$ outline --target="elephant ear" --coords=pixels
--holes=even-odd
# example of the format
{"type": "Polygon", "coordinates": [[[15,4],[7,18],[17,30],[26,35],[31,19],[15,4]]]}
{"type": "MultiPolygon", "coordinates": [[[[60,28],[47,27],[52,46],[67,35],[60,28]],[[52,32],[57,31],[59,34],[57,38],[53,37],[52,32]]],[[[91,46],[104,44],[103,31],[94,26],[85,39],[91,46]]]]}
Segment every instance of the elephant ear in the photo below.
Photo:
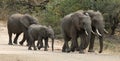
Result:
{"type": "Polygon", "coordinates": [[[20,20],[20,22],[24,27],[28,28],[30,24],[29,19],[28,21],[28,17],[27,19],[24,15],[20,20]]]}
{"type": "Polygon", "coordinates": [[[33,17],[28,14],[27,14],[23,15],[23,16],[20,21],[22,25],[23,24],[27,29],[30,25],[34,24],[38,24],[38,23],[37,19],[33,17]]]}
{"type": "Polygon", "coordinates": [[[34,17],[28,14],[25,14],[25,19],[26,17],[29,21],[30,25],[33,24],[38,24],[38,19],[37,19],[34,17]]]}
{"type": "Polygon", "coordinates": [[[72,23],[76,28],[80,28],[81,25],[82,27],[82,19],[83,19],[81,14],[79,13],[75,13],[72,15],[71,16],[72,23]]]}

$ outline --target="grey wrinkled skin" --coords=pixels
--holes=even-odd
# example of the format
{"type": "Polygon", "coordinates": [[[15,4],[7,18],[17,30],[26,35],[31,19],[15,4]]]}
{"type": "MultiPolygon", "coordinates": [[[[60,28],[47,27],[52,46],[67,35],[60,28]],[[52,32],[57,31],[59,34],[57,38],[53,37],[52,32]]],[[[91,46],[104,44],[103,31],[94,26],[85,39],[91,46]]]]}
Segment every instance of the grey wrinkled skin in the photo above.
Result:
{"type": "MultiPolygon", "coordinates": [[[[99,53],[101,53],[103,50],[103,37],[105,32],[104,29],[105,25],[104,21],[103,16],[99,11],[87,10],[89,11],[85,11],[90,15],[92,22],[92,30],[97,34],[98,34],[96,30],[97,28],[98,30],[98,31],[101,35],[102,36],[98,35],[97,36],[98,36],[100,44],[100,49],[99,53]]],[[[89,46],[89,48],[88,52],[94,52],[94,49],[93,51],[95,37],[96,35],[92,34],[91,33],[91,38],[89,46]]]]}
{"type": "Polygon", "coordinates": [[[48,38],[51,38],[52,40],[52,52],[54,50],[53,46],[54,42],[54,36],[55,38],[54,33],[54,32],[52,28],[50,27],[45,27],[47,26],[32,24],[34,25],[32,25],[28,28],[29,42],[30,46],[29,44],[28,50],[32,50],[31,46],[32,47],[33,45],[34,49],[34,50],[38,50],[37,49],[35,45],[35,40],[38,40],[38,49],[41,49],[43,46],[43,38],[45,42],[44,52],[45,51],[49,50],[47,49],[48,45],[48,38]],[[39,44],[40,44],[40,45],[39,46],[39,44]]]}
{"type": "Polygon", "coordinates": [[[85,13],[81,10],[74,12],[65,16],[62,20],[61,25],[62,31],[64,38],[64,44],[62,48],[62,52],[67,52],[74,51],[76,50],[74,49],[79,49],[80,54],[81,53],[84,53],[84,49],[86,49],[86,47],[87,47],[91,37],[92,28],[91,27],[91,20],[89,16],[85,14],[83,14],[85,13]],[[83,39],[81,39],[81,43],[79,47],[80,48],[78,48],[78,44],[77,39],[79,36],[83,39]],[[69,48],[68,42],[70,41],[71,39],[72,45],[71,43],[71,48],[69,48]],[[87,36],[85,31],[87,31],[88,35],[87,36]],[[83,40],[86,39],[85,41],[83,40]]]}
{"type": "Polygon", "coordinates": [[[11,15],[8,19],[7,25],[9,38],[9,43],[7,44],[12,45],[13,43],[17,44],[17,40],[20,34],[23,32],[24,34],[22,41],[20,42],[21,46],[23,43],[27,38],[27,31],[28,27],[32,24],[38,24],[37,20],[35,18],[28,14],[20,14],[19,13],[11,15]],[[14,39],[14,42],[12,42],[12,33],[17,35],[16,36],[14,39]]]}

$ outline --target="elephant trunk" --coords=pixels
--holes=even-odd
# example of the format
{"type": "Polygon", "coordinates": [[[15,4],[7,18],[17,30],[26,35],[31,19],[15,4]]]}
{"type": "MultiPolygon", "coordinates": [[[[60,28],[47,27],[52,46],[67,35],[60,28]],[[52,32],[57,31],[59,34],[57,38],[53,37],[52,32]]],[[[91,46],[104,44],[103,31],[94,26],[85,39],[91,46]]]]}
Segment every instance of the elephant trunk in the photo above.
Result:
{"type": "Polygon", "coordinates": [[[52,38],[52,51],[54,51],[54,38],[52,38]]]}
{"type": "MultiPolygon", "coordinates": [[[[85,30],[85,34],[88,36],[89,35],[89,31],[85,30]]],[[[95,31],[94,33],[92,29],[90,32],[95,35],[95,31]]]]}
{"type": "Polygon", "coordinates": [[[103,50],[103,41],[104,31],[105,33],[104,27],[98,27],[96,30],[97,33],[99,33],[99,39],[100,45],[100,49],[99,53],[101,53],[103,50]]]}
{"type": "MultiPolygon", "coordinates": [[[[90,27],[86,27],[85,32],[86,36],[87,36],[85,40],[84,50],[86,48],[87,48],[88,45],[90,41],[92,30],[91,25],[90,27]]],[[[93,33],[94,33],[94,32],[93,31],[93,33]]]]}
{"type": "Polygon", "coordinates": [[[88,35],[86,36],[91,35],[91,33],[95,35],[95,33],[92,29],[91,26],[85,28],[85,34],[88,35]]]}

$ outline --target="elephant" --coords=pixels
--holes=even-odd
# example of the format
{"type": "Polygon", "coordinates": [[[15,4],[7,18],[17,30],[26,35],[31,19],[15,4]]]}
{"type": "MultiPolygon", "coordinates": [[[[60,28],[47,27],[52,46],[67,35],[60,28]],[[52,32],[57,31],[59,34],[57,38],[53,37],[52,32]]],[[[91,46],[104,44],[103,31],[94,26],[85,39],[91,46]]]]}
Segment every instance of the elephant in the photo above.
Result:
{"type": "Polygon", "coordinates": [[[94,32],[92,30],[91,23],[91,19],[87,13],[83,13],[85,12],[81,10],[74,12],[67,15],[61,20],[61,24],[62,32],[64,39],[64,44],[62,48],[62,52],[67,52],[74,51],[76,50],[74,49],[79,49],[79,53],[84,53],[84,49],[86,49],[89,43],[91,36],[91,31],[94,35],[94,32]],[[79,47],[80,48],[78,48],[78,44],[77,39],[80,35],[81,39],[81,43],[79,47]],[[70,41],[70,39],[72,43],[71,44],[71,48],[69,48],[68,42],[70,41]],[[84,35],[84,39],[82,38],[84,35]],[[85,42],[84,40],[85,38],[85,42]]]}
{"type": "Polygon", "coordinates": [[[27,39],[27,31],[28,27],[32,24],[38,24],[38,20],[30,15],[29,14],[25,14],[15,13],[16,14],[12,14],[8,19],[7,24],[8,33],[9,37],[9,43],[7,44],[12,45],[13,45],[14,42],[14,44],[17,44],[17,40],[19,36],[22,32],[24,33],[23,36],[23,38],[21,42],[19,42],[22,46],[23,42],[27,39]],[[12,39],[12,34],[16,34],[16,37],[15,37],[13,42],[12,44],[12,39]]]}
{"type": "Polygon", "coordinates": [[[96,36],[98,36],[100,44],[100,49],[99,53],[102,53],[103,49],[103,38],[105,33],[108,33],[104,27],[105,27],[105,24],[103,16],[101,13],[102,12],[91,10],[87,10],[86,13],[88,13],[91,18],[92,25],[91,23],[92,29],[97,35],[93,34],[91,34],[91,38],[90,41],[89,48],[88,52],[94,52],[93,48],[94,46],[95,35],[96,36]]]}
{"type": "Polygon", "coordinates": [[[39,51],[43,46],[43,44],[42,40],[44,39],[45,43],[44,51],[45,51],[49,50],[47,49],[48,45],[48,38],[51,38],[52,40],[52,51],[54,51],[54,39],[55,37],[54,32],[51,26],[47,27],[48,26],[34,24],[32,26],[31,24],[29,28],[28,28],[29,42],[30,45],[28,46],[28,50],[32,50],[31,46],[32,47],[33,45],[34,50],[38,50],[37,49],[35,45],[35,40],[38,40],[38,45],[37,43],[38,47],[39,51]],[[40,43],[40,47],[39,45],[40,43]]]}

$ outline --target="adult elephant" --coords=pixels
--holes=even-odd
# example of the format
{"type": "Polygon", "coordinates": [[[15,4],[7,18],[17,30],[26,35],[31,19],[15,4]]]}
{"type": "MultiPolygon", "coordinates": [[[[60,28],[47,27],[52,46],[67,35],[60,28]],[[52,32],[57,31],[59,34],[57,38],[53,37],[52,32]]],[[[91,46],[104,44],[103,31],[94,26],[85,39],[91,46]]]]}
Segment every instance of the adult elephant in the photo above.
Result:
{"type": "Polygon", "coordinates": [[[67,15],[63,18],[61,23],[62,31],[64,38],[64,44],[62,48],[62,52],[68,52],[73,51],[78,48],[78,44],[77,39],[80,35],[81,39],[84,35],[84,38],[86,38],[85,42],[82,38],[81,41],[81,43],[79,47],[79,51],[80,53],[84,53],[84,49],[88,46],[91,36],[91,32],[93,32],[91,26],[91,20],[88,14],[86,13],[83,12],[85,11],[80,10],[76,12],[74,12],[72,13],[67,15]],[[72,45],[71,43],[71,48],[69,48],[68,42],[70,41],[71,39],[72,45]]]}
{"type": "MultiPolygon", "coordinates": [[[[95,33],[96,31],[97,36],[98,34],[100,45],[100,49],[99,53],[101,53],[103,50],[103,39],[104,33],[109,33],[105,30],[104,26],[105,28],[105,24],[103,16],[99,11],[98,11],[89,10],[85,12],[88,13],[91,18],[92,24],[92,29],[95,33]]],[[[95,37],[96,35],[95,34],[91,34],[90,45],[89,43],[89,48],[88,52],[94,52],[94,49],[93,51],[95,37]]]]}
{"type": "Polygon", "coordinates": [[[12,45],[13,45],[13,43],[17,44],[17,40],[19,36],[23,31],[24,33],[24,35],[22,41],[20,42],[21,46],[23,43],[27,38],[27,31],[28,27],[32,24],[38,24],[37,19],[28,14],[22,14],[16,13],[18,14],[14,14],[9,17],[7,24],[8,31],[9,37],[9,43],[7,44],[12,45]],[[16,34],[16,38],[15,36],[14,41],[12,44],[12,33],[16,34]]]}
{"type": "Polygon", "coordinates": [[[54,32],[52,28],[50,27],[45,27],[47,26],[32,24],[34,25],[30,25],[30,27],[28,29],[29,40],[30,44],[28,48],[29,50],[33,50],[31,48],[33,44],[34,50],[36,50],[35,41],[36,40],[38,40],[38,44],[41,44],[39,45],[38,45],[38,49],[41,49],[43,46],[43,38],[45,42],[45,46],[44,49],[45,47],[44,51],[45,51],[49,50],[47,49],[48,45],[48,38],[51,38],[52,40],[52,52],[54,50],[53,46],[54,42],[54,36],[55,38],[54,33],[54,32]]]}

